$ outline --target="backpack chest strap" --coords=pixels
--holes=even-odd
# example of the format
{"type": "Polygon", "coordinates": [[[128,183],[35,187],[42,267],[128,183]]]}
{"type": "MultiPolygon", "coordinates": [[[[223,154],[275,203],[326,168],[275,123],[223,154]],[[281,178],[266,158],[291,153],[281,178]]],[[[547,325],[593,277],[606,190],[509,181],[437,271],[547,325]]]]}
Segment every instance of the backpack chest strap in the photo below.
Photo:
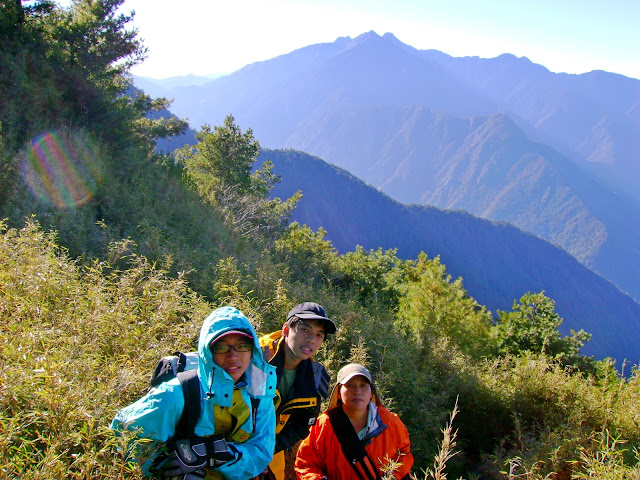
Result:
{"type": "Polygon", "coordinates": [[[343,453],[358,476],[362,480],[382,480],[373,462],[367,454],[349,418],[340,406],[327,411],[328,417],[334,432],[340,444],[343,453]]]}

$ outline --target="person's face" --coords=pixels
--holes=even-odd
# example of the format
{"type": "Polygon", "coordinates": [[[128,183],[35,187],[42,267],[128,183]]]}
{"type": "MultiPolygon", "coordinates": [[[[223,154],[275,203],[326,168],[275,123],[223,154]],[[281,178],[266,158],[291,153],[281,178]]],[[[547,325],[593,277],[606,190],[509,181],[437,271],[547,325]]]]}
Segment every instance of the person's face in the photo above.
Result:
{"type": "Polygon", "coordinates": [[[339,394],[345,411],[359,411],[366,410],[372,398],[372,393],[371,386],[365,376],[357,375],[344,384],[340,386],[339,394]]]}
{"type": "Polygon", "coordinates": [[[253,346],[252,340],[240,334],[232,334],[224,337],[212,344],[210,348],[214,363],[224,369],[231,377],[236,384],[250,365],[253,346]],[[216,349],[227,350],[223,347],[232,347],[226,352],[220,353],[216,353],[216,349]],[[239,349],[248,351],[236,351],[239,349]]]}
{"type": "Polygon", "coordinates": [[[302,360],[306,360],[316,354],[325,339],[326,333],[323,321],[305,320],[300,320],[292,327],[287,324],[283,327],[283,334],[287,345],[296,357],[302,360]]]}

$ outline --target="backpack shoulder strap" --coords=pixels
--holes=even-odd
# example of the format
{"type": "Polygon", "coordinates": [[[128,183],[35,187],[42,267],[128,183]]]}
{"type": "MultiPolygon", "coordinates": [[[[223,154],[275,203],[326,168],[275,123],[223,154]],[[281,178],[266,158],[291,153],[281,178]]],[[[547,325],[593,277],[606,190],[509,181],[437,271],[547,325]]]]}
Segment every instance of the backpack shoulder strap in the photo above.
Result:
{"type": "MultiPolygon", "coordinates": [[[[200,403],[200,387],[199,380],[197,376],[197,370],[193,369],[176,374],[181,383],[184,399],[184,408],[175,430],[174,438],[189,438],[193,436],[195,427],[200,415],[201,404],[200,403]]],[[[254,432],[255,431],[257,419],[257,415],[260,399],[251,397],[251,415],[254,432]]]]}
{"type": "Polygon", "coordinates": [[[361,480],[380,480],[381,478],[374,464],[368,456],[361,441],[358,437],[349,418],[341,407],[336,407],[327,412],[331,425],[341,446],[343,453],[361,480]]]}
{"type": "Polygon", "coordinates": [[[187,357],[183,352],[177,351],[172,354],[173,355],[166,356],[159,360],[150,379],[150,384],[152,387],[156,387],[164,382],[172,379],[180,372],[185,371],[187,364],[187,357]]]}
{"type": "Polygon", "coordinates": [[[182,372],[178,372],[177,376],[181,383],[184,399],[184,408],[181,416],[176,428],[174,438],[188,438],[194,436],[194,429],[200,415],[200,386],[196,368],[182,372]]]}
{"type": "Polygon", "coordinates": [[[251,397],[250,401],[251,403],[251,415],[252,419],[253,431],[255,432],[256,428],[257,418],[257,413],[260,402],[260,399],[258,398],[251,397]]]}

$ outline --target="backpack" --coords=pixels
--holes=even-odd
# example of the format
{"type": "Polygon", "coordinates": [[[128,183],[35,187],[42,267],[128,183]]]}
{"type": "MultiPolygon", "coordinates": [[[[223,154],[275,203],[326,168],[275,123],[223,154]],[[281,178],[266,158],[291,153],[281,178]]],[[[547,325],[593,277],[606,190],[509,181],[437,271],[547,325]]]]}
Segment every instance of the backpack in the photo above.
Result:
{"type": "Polygon", "coordinates": [[[184,408],[175,429],[174,438],[189,438],[194,436],[194,432],[195,426],[200,415],[200,387],[199,380],[197,376],[198,356],[197,352],[184,353],[176,350],[172,355],[166,356],[159,360],[151,376],[150,381],[151,387],[156,387],[162,383],[176,377],[178,378],[181,384],[184,398],[184,408]]]}
{"type": "MultiPolygon", "coordinates": [[[[199,418],[201,406],[200,401],[200,383],[197,375],[198,359],[198,352],[183,353],[179,350],[160,359],[151,375],[150,382],[151,387],[156,387],[162,383],[177,377],[180,382],[184,398],[184,408],[175,429],[174,438],[191,438],[195,436],[194,432],[195,426],[199,418]]],[[[255,432],[257,417],[257,411],[260,400],[251,396],[251,416],[255,432]]]]}

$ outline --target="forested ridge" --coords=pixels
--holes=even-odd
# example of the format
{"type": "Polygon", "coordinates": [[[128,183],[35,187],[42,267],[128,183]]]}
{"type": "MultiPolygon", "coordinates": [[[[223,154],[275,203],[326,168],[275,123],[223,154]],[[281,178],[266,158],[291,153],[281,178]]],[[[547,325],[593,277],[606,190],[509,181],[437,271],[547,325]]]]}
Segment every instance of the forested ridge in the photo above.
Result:
{"type": "Polygon", "coordinates": [[[640,396],[637,372],[610,359],[597,361],[579,353],[590,335],[582,330],[563,337],[557,330],[562,321],[545,292],[522,292],[510,311],[490,312],[466,293],[463,278],[453,279],[439,259],[422,254],[412,260],[400,260],[394,250],[357,250],[339,255],[320,228],[316,231],[288,220],[301,194],[286,199],[268,198],[278,179],[268,161],[253,169],[261,147],[250,129],[244,131],[230,114],[222,125],[205,127],[197,134],[198,143],[165,155],[154,152],[155,140],[180,133],[187,123],[177,119],[163,120],[151,114],[169,104],[131,89],[130,67],[143,60],[145,48],[129,26],[130,16],[116,13],[123,0],[74,0],[67,10],[50,1],[0,1],[0,403],[0,479],[91,478],[142,478],[138,466],[126,460],[123,447],[128,438],[115,438],[107,427],[116,411],[147,391],[149,375],[158,358],[176,350],[194,350],[201,322],[214,307],[232,304],[246,313],[260,334],[279,329],[290,307],[302,301],[319,301],[340,327],[319,355],[334,378],[340,366],[353,360],[369,366],[378,381],[382,396],[408,427],[416,460],[415,478],[602,479],[639,478],[637,448],[640,444],[640,396]]]}

